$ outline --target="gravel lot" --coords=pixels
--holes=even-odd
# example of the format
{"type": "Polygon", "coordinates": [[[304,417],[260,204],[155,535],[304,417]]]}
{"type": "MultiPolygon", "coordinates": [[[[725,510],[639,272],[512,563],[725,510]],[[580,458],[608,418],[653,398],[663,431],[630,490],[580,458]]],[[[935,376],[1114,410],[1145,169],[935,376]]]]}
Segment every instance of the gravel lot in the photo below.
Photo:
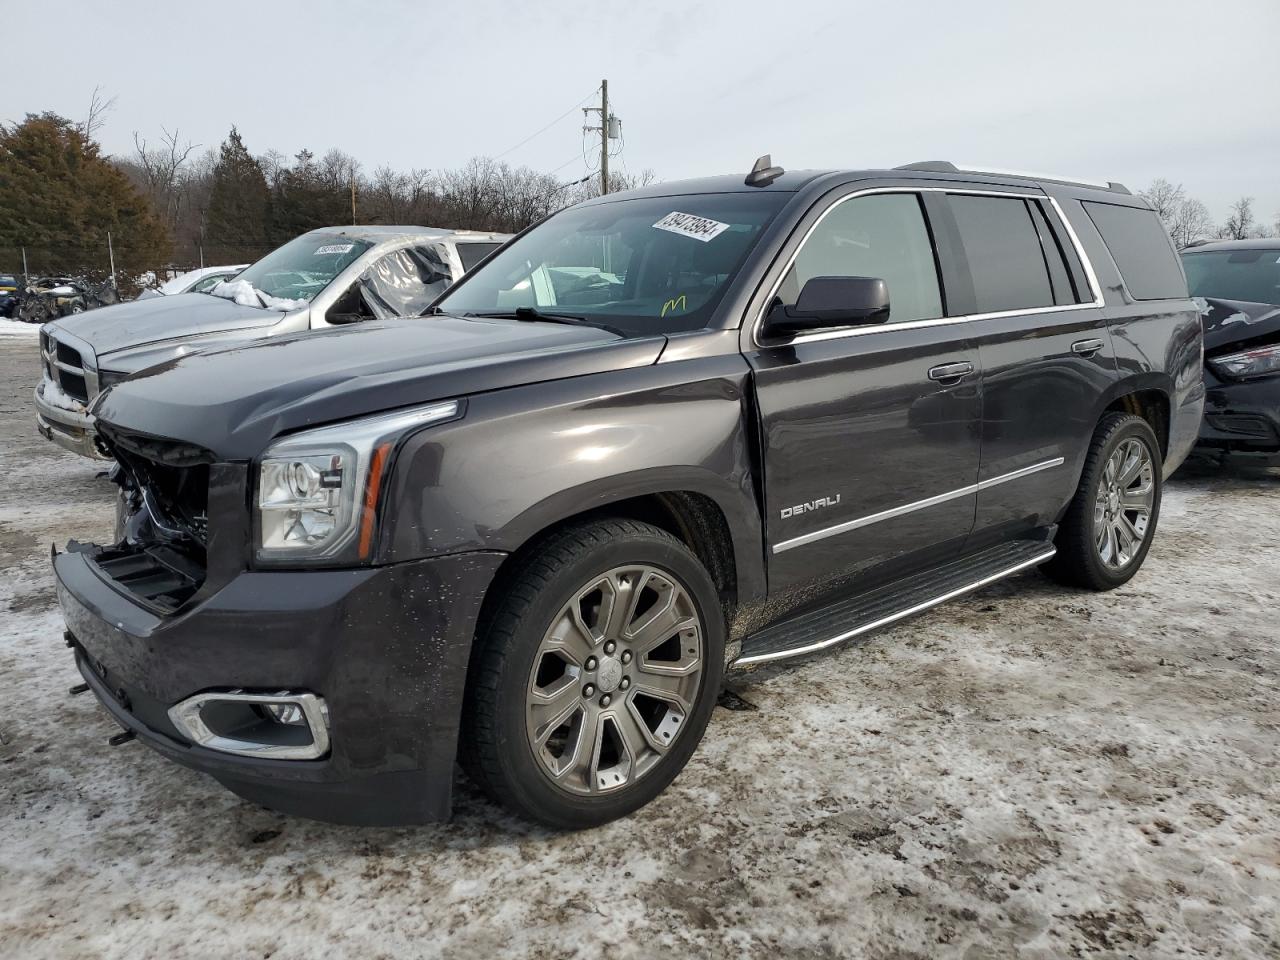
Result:
{"type": "Polygon", "coordinates": [[[0,956],[9,957],[563,957],[768,956],[906,958],[1280,956],[1280,647],[1280,471],[1186,468],[1167,488],[1159,534],[1144,571],[1127,587],[1104,596],[1064,590],[1030,573],[817,660],[732,677],[739,709],[719,709],[693,763],[660,800],[630,820],[579,835],[553,835],[505,818],[460,780],[453,823],[405,831],[341,828],[287,818],[249,804],[139,746],[107,747],[116,728],[92,698],[65,695],[78,676],[63,645],[48,564],[49,543],[108,534],[110,493],[93,466],[46,444],[31,428],[30,391],[38,374],[35,337],[0,329],[0,956]]]}

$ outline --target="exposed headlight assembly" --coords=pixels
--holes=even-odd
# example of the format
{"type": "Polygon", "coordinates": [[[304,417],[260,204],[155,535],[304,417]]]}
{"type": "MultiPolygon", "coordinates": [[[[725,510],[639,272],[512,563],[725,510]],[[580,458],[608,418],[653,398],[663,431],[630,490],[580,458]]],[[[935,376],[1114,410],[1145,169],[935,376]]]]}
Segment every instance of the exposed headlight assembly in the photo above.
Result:
{"type": "Polygon", "coordinates": [[[1232,379],[1244,379],[1267,375],[1280,374],[1280,344],[1273,344],[1212,358],[1208,361],[1216,371],[1232,379]]]}
{"type": "Polygon", "coordinates": [[[258,560],[267,562],[365,563],[372,555],[378,501],[396,444],[411,430],[458,417],[462,405],[454,400],[336,424],[293,434],[270,446],[258,465],[255,528],[258,560]]]}

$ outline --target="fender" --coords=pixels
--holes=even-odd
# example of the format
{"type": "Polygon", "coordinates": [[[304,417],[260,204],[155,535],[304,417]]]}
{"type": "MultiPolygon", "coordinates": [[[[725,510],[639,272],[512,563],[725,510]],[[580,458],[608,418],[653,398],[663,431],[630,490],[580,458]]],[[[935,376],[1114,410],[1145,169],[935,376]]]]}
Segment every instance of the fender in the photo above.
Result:
{"type": "Polygon", "coordinates": [[[721,508],[731,532],[740,600],[764,594],[762,527],[749,437],[748,364],[736,353],[528,385],[470,397],[463,419],[409,437],[399,451],[384,496],[378,560],[386,564],[468,551],[514,552],[541,531],[575,515],[636,496],[683,491],[705,494],[721,508]]]}

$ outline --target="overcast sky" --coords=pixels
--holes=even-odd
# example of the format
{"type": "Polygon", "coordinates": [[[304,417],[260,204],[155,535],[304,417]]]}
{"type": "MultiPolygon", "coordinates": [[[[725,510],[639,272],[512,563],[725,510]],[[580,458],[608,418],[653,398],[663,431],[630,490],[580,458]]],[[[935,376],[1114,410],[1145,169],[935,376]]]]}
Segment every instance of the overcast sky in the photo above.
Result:
{"type": "Polygon", "coordinates": [[[351,2],[63,3],[4,0],[0,17],[6,42],[0,77],[0,121],[44,110],[82,118],[95,82],[118,99],[100,136],[108,152],[129,152],[134,131],[154,140],[165,126],[200,144],[216,146],[236,123],[251,151],[342,148],[371,170],[379,166],[443,168],[486,154],[576,180],[595,166],[583,166],[582,112],[576,110],[516,149],[520,141],[590,97],[607,76],[614,111],[622,122],[626,145],[615,163],[634,173],[649,167],[663,180],[746,169],[761,152],[788,168],[889,166],[926,158],[1122,181],[1135,190],[1160,176],[1182,184],[1222,221],[1233,198],[1252,194],[1260,220],[1272,225],[1280,213],[1280,86],[1275,67],[1280,38],[1280,0],[1062,0],[978,0],[968,3],[779,0],[600,2],[351,2]]]}

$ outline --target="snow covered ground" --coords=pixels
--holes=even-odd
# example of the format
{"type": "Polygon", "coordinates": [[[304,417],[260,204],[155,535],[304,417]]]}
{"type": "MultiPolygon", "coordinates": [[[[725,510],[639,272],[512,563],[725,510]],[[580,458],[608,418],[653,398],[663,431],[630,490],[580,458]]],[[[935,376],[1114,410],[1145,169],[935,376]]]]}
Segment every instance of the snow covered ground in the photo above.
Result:
{"type": "Polygon", "coordinates": [[[0,337],[29,337],[33,339],[38,338],[40,324],[27,323],[7,318],[0,318],[0,337]]]}
{"type": "Polygon", "coordinates": [[[1188,469],[1168,486],[1158,539],[1142,574],[1127,587],[1105,596],[1065,590],[1031,573],[937,610],[827,657],[732,678],[738,709],[719,709],[691,766],[659,800],[630,820],[580,835],[553,835],[503,817],[460,779],[454,822],[420,829],[362,831],[287,818],[239,800],[206,778],[168,763],[139,745],[106,746],[116,728],[90,696],[65,695],[78,678],[63,644],[48,567],[49,543],[108,534],[110,497],[93,464],[62,453],[31,430],[30,394],[38,373],[33,342],[0,340],[0,958],[158,957],[694,957],[1049,958],[1070,957],[1280,957],[1280,471],[1188,469]]]}

